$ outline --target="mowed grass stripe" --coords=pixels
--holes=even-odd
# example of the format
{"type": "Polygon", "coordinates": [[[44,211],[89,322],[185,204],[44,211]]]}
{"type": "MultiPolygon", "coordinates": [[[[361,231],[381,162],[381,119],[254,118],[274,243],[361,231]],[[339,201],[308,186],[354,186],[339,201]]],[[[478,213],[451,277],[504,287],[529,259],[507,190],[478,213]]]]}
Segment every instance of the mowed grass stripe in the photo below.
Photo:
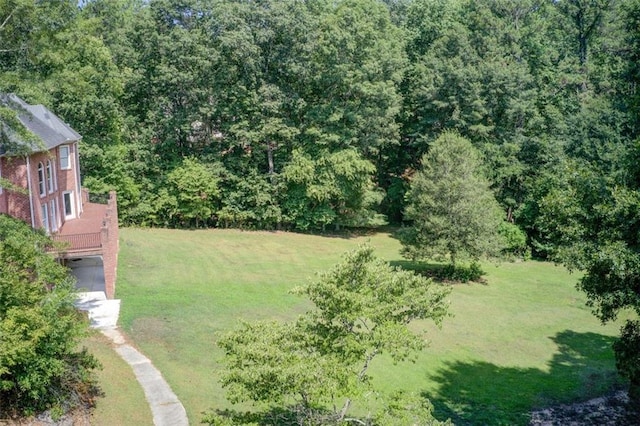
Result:
{"type": "MultiPolygon", "coordinates": [[[[431,345],[414,363],[395,365],[385,358],[376,359],[373,366],[376,383],[386,391],[405,389],[422,393],[434,403],[439,418],[452,417],[459,424],[525,424],[528,410],[542,405],[592,397],[618,384],[610,343],[620,324],[601,326],[584,305],[584,296],[574,289],[577,276],[556,265],[538,262],[486,264],[487,285],[456,285],[451,297],[451,318],[446,319],[441,330],[427,323],[431,345]]],[[[308,302],[289,293],[292,288],[305,283],[340,260],[343,253],[368,240],[378,255],[390,261],[401,261],[399,243],[386,232],[348,238],[274,232],[252,232],[233,230],[213,230],[191,231],[155,229],[122,229],[117,296],[122,299],[121,324],[132,339],[163,373],[185,406],[192,423],[198,424],[205,409],[229,407],[218,381],[219,360],[222,355],[215,345],[216,334],[236,327],[240,320],[272,319],[281,320],[293,319],[310,306],[308,302]]]]}

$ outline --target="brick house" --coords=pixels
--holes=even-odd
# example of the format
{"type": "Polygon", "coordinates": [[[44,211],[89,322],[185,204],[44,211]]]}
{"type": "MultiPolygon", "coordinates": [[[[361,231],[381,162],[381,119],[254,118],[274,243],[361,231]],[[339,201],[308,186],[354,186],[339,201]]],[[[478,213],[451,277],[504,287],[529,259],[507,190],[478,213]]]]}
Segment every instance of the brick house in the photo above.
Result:
{"type": "MultiPolygon", "coordinates": [[[[92,286],[96,280],[102,285],[107,298],[113,298],[115,291],[118,245],[118,221],[116,196],[112,191],[106,204],[90,203],[88,192],[81,187],[80,162],[78,144],[81,136],[43,105],[30,105],[15,95],[0,95],[0,105],[15,110],[20,123],[35,136],[38,143],[26,146],[16,131],[0,120],[0,202],[0,214],[7,214],[25,221],[36,229],[41,228],[56,240],[61,242],[61,249],[54,254],[73,269],[73,264],[81,259],[93,259],[92,286]]],[[[83,287],[83,282],[79,279],[78,287],[83,287]]]]}

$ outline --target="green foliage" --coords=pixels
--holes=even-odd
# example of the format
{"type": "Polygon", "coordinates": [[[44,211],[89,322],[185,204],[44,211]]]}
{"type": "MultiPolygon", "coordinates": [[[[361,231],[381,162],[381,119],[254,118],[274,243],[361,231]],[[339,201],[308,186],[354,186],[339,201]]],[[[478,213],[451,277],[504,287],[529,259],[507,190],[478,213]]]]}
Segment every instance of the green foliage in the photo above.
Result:
{"type": "Polygon", "coordinates": [[[42,234],[32,231],[26,224],[0,214],[0,402],[0,418],[16,414],[30,414],[53,408],[64,411],[82,404],[91,403],[96,391],[92,370],[98,367],[96,360],[84,350],[77,351],[78,341],[87,331],[87,324],[73,306],[74,296],[73,283],[64,267],[60,266],[45,250],[51,248],[51,241],[42,234]]]}
{"type": "Polygon", "coordinates": [[[446,132],[433,143],[428,154],[423,157],[421,170],[414,175],[407,197],[408,206],[405,214],[406,218],[412,220],[412,225],[401,230],[398,235],[403,245],[403,255],[412,259],[426,259],[445,260],[454,265],[459,258],[476,260],[482,257],[498,256],[503,244],[499,235],[500,217],[500,210],[487,181],[482,175],[479,155],[468,140],[454,133],[446,132]]]}
{"type": "Polygon", "coordinates": [[[373,160],[381,147],[398,142],[398,125],[395,119],[399,113],[401,98],[396,87],[402,78],[406,62],[403,34],[391,22],[388,10],[377,0],[343,0],[338,2],[318,3],[328,11],[322,14],[311,63],[311,81],[306,99],[309,105],[304,124],[307,129],[303,137],[308,138],[309,142],[329,146],[333,151],[338,147],[355,147],[366,159],[373,160]]]}
{"type": "MultiPolygon", "coordinates": [[[[424,336],[415,334],[406,327],[416,319],[431,319],[439,324],[447,313],[449,289],[412,273],[395,269],[373,255],[373,248],[364,246],[346,255],[344,261],[320,277],[319,281],[305,287],[296,289],[296,293],[308,296],[316,308],[289,323],[260,322],[243,324],[242,328],[223,336],[218,343],[224,350],[226,369],[221,380],[232,402],[252,401],[270,409],[277,408],[289,410],[298,417],[298,422],[318,424],[333,424],[347,421],[347,412],[353,400],[365,403],[372,387],[368,371],[373,358],[385,353],[397,362],[409,359],[425,347],[424,336]]],[[[414,415],[430,415],[423,420],[431,419],[428,406],[419,405],[414,415]]],[[[400,410],[400,404],[391,402],[388,406],[389,411],[400,410]]],[[[212,414],[206,421],[215,424],[221,420],[212,414]]]]}
{"type": "Polygon", "coordinates": [[[185,157],[222,167],[219,187],[223,199],[209,225],[275,228],[317,229],[329,226],[375,226],[384,222],[381,212],[394,222],[402,222],[410,176],[433,141],[445,130],[457,131],[482,153],[481,165],[508,220],[523,228],[539,256],[553,250],[553,238],[545,239],[538,217],[548,191],[536,188],[562,157],[587,162],[607,175],[617,173],[627,145],[637,134],[638,2],[505,0],[487,2],[434,0],[245,1],[237,0],[93,0],[80,6],[72,1],[40,2],[13,0],[0,3],[0,91],[17,93],[31,102],[44,103],[84,136],[81,149],[84,184],[97,193],[117,189],[124,223],[159,226],[193,226],[195,219],[182,217],[167,177],[185,157]]]}
{"type": "Polygon", "coordinates": [[[251,324],[245,322],[240,329],[219,340],[219,345],[226,351],[228,371],[221,383],[227,388],[229,400],[234,403],[248,400],[275,406],[286,404],[290,397],[306,400],[310,405],[330,401],[334,395],[353,392],[355,377],[349,377],[343,372],[344,368],[337,357],[309,350],[305,330],[295,324],[281,324],[269,322],[251,324]]]}
{"type": "Polygon", "coordinates": [[[435,275],[439,280],[466,283],[471,281],[476,282],[480,282],[485,273],[477,262],[472,262],[469,266],[455,265],[446,265],[442,268],[436,271],[435,275]]]}
{"type": "Polygon", "coordinates": [[[39,138],[24,127],[18,117],[19,106],[14,103],[0,94],[0,152],[7,153],[14,155],[23,155],[29,153],[42,146],[42,142],[39,138]]]}
{"type": "Polygon", "coordinates": [[[225,227],[235,227],[243,229],[274,229],[284,222],[283,216],[278,200],[280,185],[263,176],[259,175],[255,172],[250,172],[242,176],[227,174],[224,181],[224,187],[222,193],[222,207],[216,214],[218,221],[218,226],[225,227]]]}
{"type": "Polygon", "coordinates": [[[528,259],[531,255],[530,250],[527,244],[527,237],[525,232],[520,229],[517,225],[507,222],[502,222],[498,230],[499,233],[502,237],[505,243],[505,247],[503,251],[504,254],[516,257],[522,259],[528,259]]]}
{"type": "MultiPolygon", "coordinates": [[[[593,308],[594,313],[603,323],[615,320],[621,310],[630,309],[640,315],[640,297],[638,293],[638,277],[640,273],[639,231],[640,227],[640,196],[634,182],[617,182],[613,176],[607,176],[595,167],[583,166],[564,174],[562,181],[563,185],[555,187],[544,197],[540,216],[540,221],[554,245],[554,255],[567,266],[585,271],[577,287],[587,294],[587,304],[593,308]]],[[[637,404],[640,370],[632,366],[638,361],[629,353],[637,344],[637,324],[631,321],[623,328],[620,341],[616,345],[616,358],[621,373],[629,378],[631,383],[630,394],[637,404]]],[[[634,155],[631,147],[629,155],[634,155]]]]}
{"type": "Polygon", "coordinates": [[[139,207],[143,193],[145,180],[143,176],[147,172],[147,166],[143,164],[145,155],[135,143],[127,144],[103,145],[81,141],[80,148],[82,155],[82,171],[86,173],[83,184],[93,194],[107,194],[114,189],[118,194],[118,200],[119,218],[121,222],[129,223],[139,207]]]}
{"type": "Polygon", "coordinates": [[[469,265],[433,263],[429,263],[418,261],[402,261],[397,264],[402,268],[411,271],[432,279],[438,282],[453,283],[484,282],[482,277],[486,273],[477,262],[473,262],[469,265]]]}
{"type": "Polygon", "coordinates": [[[376,168],[353,149],[349,149],[321,156],[316,160],[301,152],[294,151],[292,160],[285,168],[282,175],[287,186],[288,199],[284,205],[289,219],[298,229],[320,228],[330,224],[358,226],[368,225],[376,218],[372,208],[382,200],[377,195],[370,177],[376,168]]]}
{"type": "Polygon", "coordinates": [[[640,321],[627,321],[621,330],[620,338],[613,345],[616,356],[616,365],[620,373],[630,380],[629,393],[630,399],[636,403],[640,400],[640,321]]]}
{"type": "Polygon", "coordinates": [[[450,420],[443,422],[437,421],[433,416],[433,405],[424,397],[402,391],[398,391],[392,395],[386,405],[376,417],[376,424],[383,425],[393,425],[434,426],[438,425],[447,426],[454,424],[450,420]]]}
{"type": "Polygon", "coordinates": [[[202,163],[192,158],[185,158],[180,165],[170,172],[167,179],[170,193],[176,200],[174,210],[169,213],[170,217],[175,216],[179,222],[199,227],[200,223],[206,224],[211,223],[213,214],[217,209],[218,200],[220,192],[218,186],[219,174],[214,167],[202,163]]]}

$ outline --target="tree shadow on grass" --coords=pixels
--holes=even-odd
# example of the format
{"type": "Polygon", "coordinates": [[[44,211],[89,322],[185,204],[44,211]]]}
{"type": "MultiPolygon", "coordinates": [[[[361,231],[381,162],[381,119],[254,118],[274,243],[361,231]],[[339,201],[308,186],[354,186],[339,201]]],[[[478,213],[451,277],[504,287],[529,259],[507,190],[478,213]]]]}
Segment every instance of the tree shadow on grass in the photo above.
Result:
{"type": "Polygon", "coordinates": [[[389,234],[394,232],[387,227],[384,226],[380,227],[344,227],[338,230],[334,228],[329,227],[324,230],[318,229],[309,230],[308,232],[298,231],[291,231],[293,232],[308,235],[313,235],[328,238],[346,239],[347,240],[364,237],[372,237],[380,233],[388,232],[389,234]]]}
{"type": "Polygon", "coordinates": [[[433,394],[424,393],[434,406],[435,417],[442,420],[449,418],[457,425],[528,425],[530,412],[534,409],[579,400],[583,400],[602,395],[623,386],[623,382],[616,373],[612,349],[613,337],[592,333],[579,333],[567,330],[550,338],[558,345],[558,351],[548,363],[548,369],[504,367],[482,361],[464,362],[456,361],[450,363],[427,379],[438,383],[439,389],[433,394]]]}
{"type": "Polygon", "coordinates": [[[427,274],[431,271],[436,271],[444,268],[444,264],[433,263],[421,261],[403,260],[394,260],[389,262],[391,266],[421,274],[427,274]]]}
{"type": "Polygon", "coordinates": [[[484,273],[478,264],[472,264],[468,266],[464,265],[458,265],[454,266],[450,264],[434,263],[421,261],[399,260],[389,261],[390,266],[399,268],[403,270],[410,271],[442,283],[455,284],[472,282],[486,284],[486,282],[482,277],[484,273]]]}

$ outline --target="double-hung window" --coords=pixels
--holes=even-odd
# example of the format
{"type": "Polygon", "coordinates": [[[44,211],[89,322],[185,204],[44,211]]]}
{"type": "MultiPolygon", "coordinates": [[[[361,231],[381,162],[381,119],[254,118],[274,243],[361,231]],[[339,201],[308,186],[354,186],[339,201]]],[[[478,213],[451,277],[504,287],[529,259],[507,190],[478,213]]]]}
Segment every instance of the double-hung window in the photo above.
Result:
{"type": "Polygon", "coordinates": [[[52,199],[51,201],[50,199],[50,209],[49,207],[50,213],[50,227],[52,232],[58,231],[57,230],[58,225],[57,220],[57,210],[55,202],[56,201],[52,199]]]}
{"type": "Polygon", "coordinates": [[[48,210],[47,204],[46,203],[41,206],[42,218],[42,226],[48,234],[50,232],[50,228],[48,210]]]}
{"type": "Polygon", "coordinates": [[[53,171],[52,164],[50,160],[47,160],[46,165],[46,174],[47,188],[49,193],[52,193],[54,190],[54,184],[53,171]]]}
{"type": "Polygon", "coordinates": [[[68,170],[71,169],[71,165],[70,150],[68,145],[61,145],[59,148],[59,154],[60,168],[64,170],[68,170]]]}
{"type": "Polygon", "coordinates": [[[37,168],[38,184],[39,194],[42,198],[46,193],[45,182],[45,171],[44,166],[42,162],[39,162],[37,168]]]}

